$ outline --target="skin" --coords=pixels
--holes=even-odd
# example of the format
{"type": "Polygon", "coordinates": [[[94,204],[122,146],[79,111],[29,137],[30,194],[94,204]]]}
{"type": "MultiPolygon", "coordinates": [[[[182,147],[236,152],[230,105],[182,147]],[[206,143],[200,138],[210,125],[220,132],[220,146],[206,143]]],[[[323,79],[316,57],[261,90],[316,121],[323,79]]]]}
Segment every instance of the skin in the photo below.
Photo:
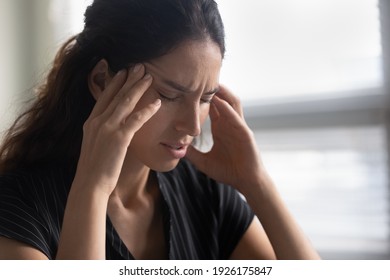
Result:
{"type": "MultiPolygon", "coordinates": [[[[259,219],[255,218],[231,255],[231,259],[315,259],[319,257],[288,211],[263,165],[252,132],[245,122],[240,102],[226,87],[219,85],[219,73],[222,62],[220,50],[214,42],[204,41],[185,41],[167,55],[111,76],[107,62],[103,60],[98,63],[89,75],[89,88],[97,101],[94,109],[84,126],[84,136],[77,170],[67,203],[57,256],[57,259],[105,259],[105,222],[107,212],[117,231],[128,248],[137,259],[167,259],[167,250],[165,246],[161,213],[161,195],[157,183],[150,170],[165,171],[173,169],[184,154],[199,169],[215,180],[231,185],[243,194],[259,219]],[[202,153],[189,145],[200,132],[206,117],[210,116],[214,145],[208,153],[202,153]],[[181,150],[178,157],[176,147],[181,150]]],[[[0,258],[25,259],[46,259],[45,255],[34,248],[14,240],[0,238],[0,258]]]]}

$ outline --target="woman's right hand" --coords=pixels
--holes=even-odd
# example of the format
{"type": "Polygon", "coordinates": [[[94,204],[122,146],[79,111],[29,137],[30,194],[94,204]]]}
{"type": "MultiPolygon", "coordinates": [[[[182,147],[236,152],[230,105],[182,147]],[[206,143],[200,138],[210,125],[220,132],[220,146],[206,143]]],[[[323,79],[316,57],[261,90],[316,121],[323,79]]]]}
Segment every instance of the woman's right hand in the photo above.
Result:
{"type": "Polygon", "coordinates": [[[145,67],[141,64],[139,64],[128,70],[121,70],[114,76],[97,101],[93,110],[84,125],[83,130],[84,133],[82,143],[81,151],[75,179],[79,183],[78,185],[97,188],[109,195],[114,189],[117,183],[127,151],[127,149],[135,133],[157,112],[162,102],[158,99],[142,108],[136,107],[137,103],[150,86],[152,82],[152,78],[149,74],[145,74],[145,67]]]}

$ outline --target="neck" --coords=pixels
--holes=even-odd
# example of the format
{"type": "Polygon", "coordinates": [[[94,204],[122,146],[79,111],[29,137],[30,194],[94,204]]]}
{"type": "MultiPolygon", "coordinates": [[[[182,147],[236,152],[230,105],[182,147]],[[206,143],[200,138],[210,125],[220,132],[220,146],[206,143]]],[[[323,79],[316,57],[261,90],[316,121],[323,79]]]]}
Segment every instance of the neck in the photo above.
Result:
{"type": "Polygon", "coordinates": [[[143,199],[150,194],[151,190],[154,185],[154,180],[151,176],[150,168],[146,166],[142,163],[128,155],[126,158],[116,187],[111,195],[112,198],[118,199],[122,202],[124,206],[128,205],[132,205],[134,201],[143,199]]]}

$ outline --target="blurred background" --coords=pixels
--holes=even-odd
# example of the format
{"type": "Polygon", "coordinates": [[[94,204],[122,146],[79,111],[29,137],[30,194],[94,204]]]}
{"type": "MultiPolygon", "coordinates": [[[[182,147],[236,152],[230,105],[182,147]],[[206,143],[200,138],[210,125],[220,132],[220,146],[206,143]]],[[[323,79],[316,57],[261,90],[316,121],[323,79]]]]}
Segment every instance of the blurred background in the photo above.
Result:
{"type": "MultiPolygon", "coordinates": [[[[389,133],[390,86],[389,82],[390,50],[390,1],[386,0],[218,0],[226,30],[227,52],[220,80],[233,90],[242,100],[247,121],[255,133],[264,162],[294,215],[324,259],[390,259],[389,133]]],[[[68,37],[81,31],[83,26],[83,13],[90,0],[0,0],[0,135],[8,127],[27,101],[33,97],[33,88],[41,82],[58,48],[68,37]]]]}

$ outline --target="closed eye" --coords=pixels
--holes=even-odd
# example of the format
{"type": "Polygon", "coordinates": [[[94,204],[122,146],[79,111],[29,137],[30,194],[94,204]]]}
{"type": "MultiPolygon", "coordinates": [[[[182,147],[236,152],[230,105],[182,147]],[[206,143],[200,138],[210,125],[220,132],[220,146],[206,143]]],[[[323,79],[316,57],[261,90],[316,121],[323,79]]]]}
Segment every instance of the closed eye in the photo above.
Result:
{"type": "Polygon", "coordinates": [[[170,97],[166,95],[161,93],[162,92],[157,92],[162,99],[168,101],[168,102],[172,102],[176,101],[179,97],[170,97]]]}
{"type": "MultiPolygon", "coordinates": [[[[157,91],[161,99],[170,102],[174,102],[181,98],[180,97],[180,96],[171,97],[167,95],[166,94],[159,91],[157,91]]],[[[201,103],[205,104],[209,104],[211,103],[214,96],[214,94],[205,94],[200,100],[201,103]]]]}
{"type": "Polygon", "coordinates": [[[210,104],[212,100],[212,98],[208,98],[210,99],[201,99],[202,104],[203,103],[210,104]]]}
{"type": "Polygon", "coordinates": [[[206,103],[210,104],[211,103],[214,96],[214,94],[210,94],[212,95],[205,95],[201,100],[202,103],[206,103]]]}

